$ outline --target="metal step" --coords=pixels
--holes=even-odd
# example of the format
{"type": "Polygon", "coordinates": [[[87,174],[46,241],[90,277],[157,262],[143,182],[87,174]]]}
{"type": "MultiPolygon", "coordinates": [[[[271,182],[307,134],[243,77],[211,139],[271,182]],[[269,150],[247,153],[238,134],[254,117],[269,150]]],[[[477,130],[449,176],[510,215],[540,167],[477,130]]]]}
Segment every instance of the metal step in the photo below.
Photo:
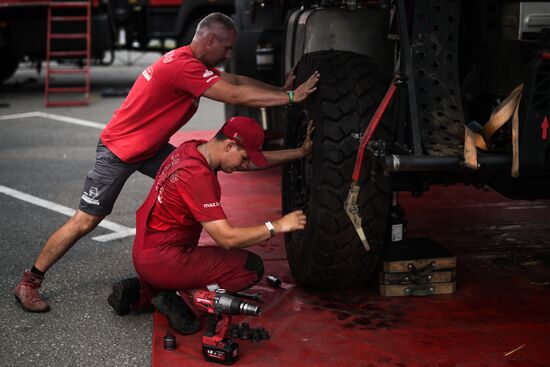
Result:
{"type": "Polygon", "coordinates": [[[50,8],[60,9],[61,8],[86,8],[89,6],[89,2],[75,1],[69,1],[65,2],[57,1],[53,1],[49,3],[50,8]]]}
{"type": "Polygon", "coordinates": [[[85,67],[83,68],[79,69],[59,68],[53,69],[49,69],[48,68],[47,73],[54,75],[52,74],[87,74],[89,71],[89,67],[85,67]]]}
{"type": "Polygon", "coordinates": [[[86,98],[82,100],[66,101],[47,101],[45,106],[52,107],[75,106],[84,106],[89,104],[89,102],[86,98]]]}
{"type": "Polygon", "coordinates": [[[52,16],[51,19],[52,21],[63,22],[86,22],[88,18],[85,16],[52,16]]]}
{"type": "Polygon", "coordinates": [[[88,54],[89,53],[85,50],[77,50],[75,51],[50,51],[50,56],[56,56],[60,57],[67,56],[75,56],[86,57],[88,54]]]}
{"type": "Polygon", "coordinates": [[[87,34],[85,33],[52,33],[50,36],[51,39],[85,39],[87,38],[87,34]]]}
{"type": "Polygon", "coordinates": [[[50,93],[79,93],[77,92],[84,93],[88,93],[88,88],[85,86],[81,87],[49,87],[48,89],[50,93]]]}

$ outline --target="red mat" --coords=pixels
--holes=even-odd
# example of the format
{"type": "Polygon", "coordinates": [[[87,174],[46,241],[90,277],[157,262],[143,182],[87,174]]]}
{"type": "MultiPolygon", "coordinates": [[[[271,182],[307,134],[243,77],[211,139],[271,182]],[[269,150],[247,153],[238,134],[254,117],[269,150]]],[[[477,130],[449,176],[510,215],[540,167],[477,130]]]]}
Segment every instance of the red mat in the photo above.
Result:
{"type": "MultiPolygon", "coordinates": [[[[549,202],[518,202],[504,199],[497,194],[460,186],[434,188],[418,200],[402,194],[402,203],[406,210],[409,223],[409,234],[413,236],[429,236],[457,254],[457,291],[454,295],[417,298],[388,298],[379,296],[375,282],[366,288],[336,292],[313,292],[295,286],[286,262],[282,235],[251,249],[265,259],[266,273],[279,276],[284,282],[284,289],[272,289],[263,282],[252,289],[263,292],[262,316],[234,318],[234,322],[248,321],[252,327],[263,326],[269,331],[271,339],[256,344],[239,339],[241,357],[236,366],[401,366],[546,366],[550,363],[550,217],[549,202]]],[[[280,169],[261,172],[219,174],[222,185],[222,202],[231,222],[236,225],[253,224],[280,217],[280,169]]],[[[168,352],[163,349],[163,338],[168,327],[167,319],[155,312],[154,320],[152,366],[212,366],[203,360],[201,349],[201,332],[191,336],[177,335],[177,350],[168,352]]]]}

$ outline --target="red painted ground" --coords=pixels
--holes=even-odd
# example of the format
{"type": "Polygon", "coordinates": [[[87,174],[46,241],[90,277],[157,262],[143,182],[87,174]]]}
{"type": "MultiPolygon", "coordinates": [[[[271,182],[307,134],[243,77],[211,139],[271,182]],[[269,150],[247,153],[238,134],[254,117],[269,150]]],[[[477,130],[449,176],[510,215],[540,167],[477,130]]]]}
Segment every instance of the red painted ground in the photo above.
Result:
{"type": "MultiPolygon", "coordinates": [[[[252,327],[264,326],[270,333],[272,339],[256,344],[238,339],[242,356],[236,366],[412,366],[550,366],[550,202],[527,202],[509,201],[496,194],[462,186],[435,188],[418,200],[402,194],[402,202],[407,212],[410,236],[429,236],[457,254],[457,291],[454,295],[413,298],[388,298],[379,296],[375,282],[365,288],[338,292],[313,292],[295,286],[285,259],[283,239],[279,236],[252,249],[264,258],[268,274],[278,275],[284,282],[284,289],[272,289],[263,282],[252,289],[263,291],[262,316],[234,318],[236,322],[248,321],[252,327]],[[506,354],[523,345],[518,351],[506,354]]],[[[280,169],[263,172],[221,174],[223,204],[232,223],[245,225],[277,218],[280,214],[280,169]]],[[[176,335],[178,346],[175,351],[162,350],[162,339],[167,329],[167,320],[155,312],[152,354],[153,366],[212,366],[203,360],[201,352],[201,332],[191,336],[176,335]]],[[[204,238],[204,242],[211,244],[211,240],[204,238]]]]}

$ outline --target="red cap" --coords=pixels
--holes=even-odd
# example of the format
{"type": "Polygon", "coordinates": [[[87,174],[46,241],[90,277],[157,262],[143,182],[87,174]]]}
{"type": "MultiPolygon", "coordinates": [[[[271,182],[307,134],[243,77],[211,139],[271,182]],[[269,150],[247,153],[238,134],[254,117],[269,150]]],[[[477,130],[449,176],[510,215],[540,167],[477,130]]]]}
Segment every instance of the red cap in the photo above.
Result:
{"type": "Polygon", "coordinates": [[[249,159],[258,167],[265,167],[269,165],[261,150],[264,140],[265,135],[264,132],[257,121],[251,118],[242,116],[237,116],[228,120],[221,129],[221,133],[235,142],[246,150],[249,159]]]}

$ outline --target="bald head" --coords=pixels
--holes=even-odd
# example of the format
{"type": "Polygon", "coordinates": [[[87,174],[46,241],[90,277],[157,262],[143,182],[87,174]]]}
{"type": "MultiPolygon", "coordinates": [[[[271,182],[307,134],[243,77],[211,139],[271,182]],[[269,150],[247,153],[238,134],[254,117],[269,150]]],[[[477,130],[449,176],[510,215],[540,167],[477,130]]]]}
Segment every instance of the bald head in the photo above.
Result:
{"type": "Polygon", "coordinates": [[[197,27],[193,40],[199,40],[211,34],[215,35],[220,39],[226,39],[229,33],[237,33],[236,27],[232,19],[226,15],[222,13],[217,12],[210,14],[201,20],[197,27]]]}

